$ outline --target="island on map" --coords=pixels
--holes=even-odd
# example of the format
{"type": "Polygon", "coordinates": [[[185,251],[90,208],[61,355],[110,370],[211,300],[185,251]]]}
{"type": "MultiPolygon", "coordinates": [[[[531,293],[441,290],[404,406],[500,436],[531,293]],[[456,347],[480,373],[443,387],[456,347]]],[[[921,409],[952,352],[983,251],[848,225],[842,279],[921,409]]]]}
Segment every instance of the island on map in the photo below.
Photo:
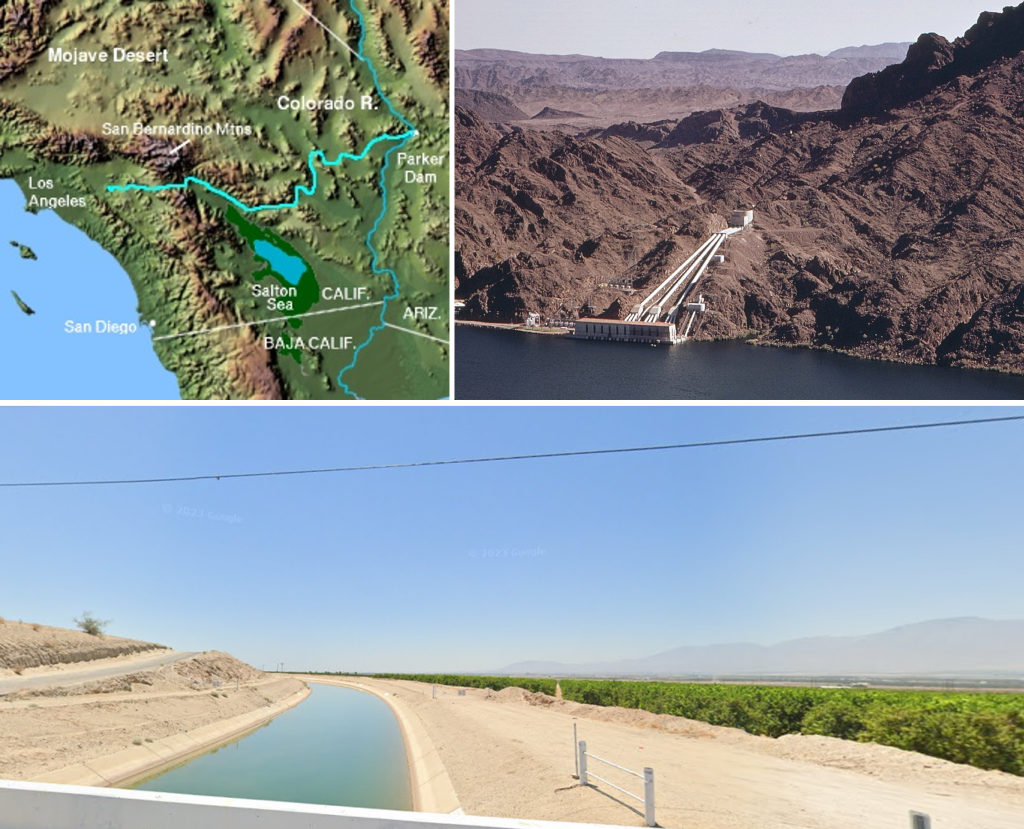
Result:
{"type": "Polygon", "coordinates": [[[183,399],[435,399],[449,395],[449,251],[448,0],[408,0],[171,0],[161,3],[124,3],[117,0],[11,0],[0,7],[0,179],[15,179],[30,211],[53,210],[113,254],[131,278],[138,300],[138,318],[115,322],[153,331],[153,346],[163,365],[176,374],[183,399]]]}
{"type": "Polygon", "coordinates": [[[33,309],[24,302],[17,292],[12,290],[11,293],[18,307],[25,315],[30,316],[37,314],[33,309]]]}
{"type": "Polygon", "coordinates": [[[32,249],[28,246],[15,241],[10,241],[11,246],[18,249],[21,258],[31,260],[36,260],[39,258],[32,249]]]}

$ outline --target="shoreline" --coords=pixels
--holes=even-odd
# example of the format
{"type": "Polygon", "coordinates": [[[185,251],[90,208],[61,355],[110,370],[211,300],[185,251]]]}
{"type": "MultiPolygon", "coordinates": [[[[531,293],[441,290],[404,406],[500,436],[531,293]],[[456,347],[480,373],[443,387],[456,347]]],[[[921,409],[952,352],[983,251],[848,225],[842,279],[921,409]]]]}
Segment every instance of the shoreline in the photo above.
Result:
{"type": "Polygon", "coordinates": [[[306,686],[290,696],[270,706],[184,732],[73,765],[32,778],[29,782],[101,787],[116,787],[156,776],[220,745],[226,744],[274,719],[304,701],[312,691],[306,686]]]}
{"type": "MultiPolygon", "coordinates": [[[[724,336],[705,339],[690,339],[695,343],[740,342],[759,348],[816,352],[845,357],[853,360],[873,362],[899,366],[946,369],[953,369],[970,372],[983,372],[993,375],[1017,378],[1024,377],[1024,370],[1018,371],[991,366],[971,364],[963,365],[900,359],[891,355],[862,354],[841,350],[829,345],[817,345],[802,342],[792,343],[763,340],[765,332],[747,333],[732,336],[724,336]]],[[[521,323],[496,323],[467,320],[455,320],[456,326],[530,333],[548,336],[557,336],[574,339],[568,329],[530,328],[521,323]]]]}
{"type": "Polygon", "coordinates": [[[511,331],[522,333],[528,333],[549,336],[558,336],[563,337],[571,335],[569,329],[559,328],[551,328],[546,326],[536,327],[530,327],[520,323],[493,323],[456,319],[455,325],[460,326],[511,331]]]}
{"type": "Polygon", "coordinates": [[[8,288],[17,290],[28,304],[51,321],[61,320],[61,326],[47,325],[40,316],[24,317],[6,291],[0,314],[8,326],[18,325],[19,337],[41,360],[61,364],[65,376],[59,388],[53,385],[44,374],[33,370],[32,364],[10,366],[3,397],[7,399],[67,400],[182,400],[178,377],[164,366],[154,349],[151,329],[142,325],[133,336],[67,335],[63,329],[63,320],[110,320],[116,323],[138,322],[140,300],[136,284],[114,254],[54,210],[26,211],[29,194],[14,177],[0,177],[0,217],[5,223],[6,240],[13,237],[32,248],[39,256],[38,261],[21,259],[13,248],[3,252],[4,272],[11,277],[8,288]],[[105,275],[94,282],[63,280],[61,276],[77,268],[105,275]],[[108,370],[97,374],[95,365],[104,365],[108,370]]]}
{"type": "Polygon", "coordinates": [[[981,372],[1012,377],[1024,377],[1024,371],[1014,371],[991,366],[943,364],[932,362],[917,361],[885,355],[864,355],[838,349],[827,344],[819,346],[809,343],[789,343],[763,340],[761,334],[753,337],[727,338],[717,338],[701,342],[709,342],[744,340],[750,345],[761,348],[774,348],[788,350],[802,350],[827,353],[859,360],[914,367],[924,367],[981,372]]]}
{"type": "Polygon", "coordinates": [[[304,682],[345,687],[373,695],[387,704],[397,720],[402,737],[409,769],[414,811],[439,814],[451,814],[461,810],[461,804],[438,752],[425,728],[412,711],[405,708],[392,693],[383,693],[364,684],[349,680],[299,674],[294,676],[304,682]]]}

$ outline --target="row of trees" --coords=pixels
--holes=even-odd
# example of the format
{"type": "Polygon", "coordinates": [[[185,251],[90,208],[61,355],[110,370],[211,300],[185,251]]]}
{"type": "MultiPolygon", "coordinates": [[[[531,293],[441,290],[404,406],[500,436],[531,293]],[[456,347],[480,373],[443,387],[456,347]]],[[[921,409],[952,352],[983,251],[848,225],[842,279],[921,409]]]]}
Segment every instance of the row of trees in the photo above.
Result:
{"type": "MultiPolygon", "coordinates": [[[[776,737],[788,734],[819,735],[890,746],[984,769],[993,769],[1024,776],[1024,695],[1009,693],[974,694],[936,691],[841,689],[569,679],[561,681],[562,698],[586,704],[623,707],[687,718],[715,725],[738,728],[757,735],[776,737]]],[[[425,674],[375,674],[379,678],[411,680],[440,685],[498,689],[513,687],[555,695],[555,679],[425,674]]]]}
{"type": "Polygon", "coordinates": [[[1024,694],[973,694],[942,692],[683,684],[675,683],[566,680],[561,682],[563,698],[590,704],[619,706],[678,716],[773,737],[789,734],[812,734],[887,745],[985,769],[995,769],[1024,776],[1024,694]]]}
{"type": "Polygon", "coordinates": [[[533,692],[537,692],[554,695],[556,688],[556,680],[552,679],[476,676],[437,674],[373,674],[375,678],[410,680],[433,684],[469,688],[490,688],[495,691],[508,687],[518,687],[533,692]]]}

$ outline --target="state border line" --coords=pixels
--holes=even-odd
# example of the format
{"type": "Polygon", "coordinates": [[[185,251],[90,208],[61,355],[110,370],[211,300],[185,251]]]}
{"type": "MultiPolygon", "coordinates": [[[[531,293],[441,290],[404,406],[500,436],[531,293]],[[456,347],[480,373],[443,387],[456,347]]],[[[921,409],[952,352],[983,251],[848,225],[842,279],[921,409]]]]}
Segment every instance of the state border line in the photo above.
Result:
{"type": "Polygon", "coordinates": [[[229,330],[261,325],[269,323],[285,321],[352,310],[364,309],[384,305],[383,301],[315,311],[295,315],[278,317],[228,325],[188,332],[184,332],[166,335],[153,336],[153,342],[197,336],[229,330]]]}
{"type": "Polygon", "coordinates": [[[450,345],[450,341],[416,331],[386,322],[384,324],[386,327],[427,339],[432,340],[445,345],[450,345]]]}

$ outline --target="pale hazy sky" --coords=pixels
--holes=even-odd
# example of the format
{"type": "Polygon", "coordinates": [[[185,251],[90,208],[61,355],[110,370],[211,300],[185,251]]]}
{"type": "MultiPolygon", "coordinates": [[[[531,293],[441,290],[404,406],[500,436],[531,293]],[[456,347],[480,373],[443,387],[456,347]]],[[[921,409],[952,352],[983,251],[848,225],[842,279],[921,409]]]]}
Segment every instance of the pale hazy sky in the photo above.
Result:
{"type": "MultiPolygon", "coordinates": [[[[684,451],[324,475],[78,488],[0,488],[0,616],[66,627],[85,609],[112,621],[109,632],[191,650],[222,649],[258,666],[325,670],[490,671],[520,660],[593,661],[643,656],[683,645],[752,641],[767,644],[803,636],[865,634],[912,622],[958,616],[1020,619],[1024,575],[1020,523],[1020,423],[684,451]]],[[[390,463],[751,437],[1024,413],[1020,408],[815,407],[501,407],[456,408],[0,407],[0,433],[5,436],[0,482],[145,477],[390,463]]]]}
{"type": "Polygon", "coordinates": [[[844,0],[735,0],[712,2],[705,0],[587,0],[458,0],[454,23],[455,44],[458,49],[493,48],[552,54],[578,54],[623,58],[650,58],[661,51],[699,51],[718,48],[792,55],[831,51],[842,47],[915,40],[922,32],[936,32],[950,39],[961,36],[985,10],[999,11],[1007,2],[998,0],[863,0],[857,3],[844,0]]]}

